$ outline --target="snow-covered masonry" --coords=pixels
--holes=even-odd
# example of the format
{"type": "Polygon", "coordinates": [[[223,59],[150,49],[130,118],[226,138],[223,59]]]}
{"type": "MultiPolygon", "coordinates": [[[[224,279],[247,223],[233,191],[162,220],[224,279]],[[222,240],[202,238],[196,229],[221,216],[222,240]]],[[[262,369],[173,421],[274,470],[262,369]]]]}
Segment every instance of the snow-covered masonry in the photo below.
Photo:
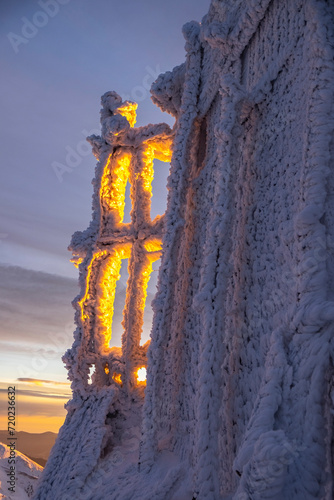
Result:
{"type": "Polygon", "coordinates": [[[79,264],[82,293],[75,302],[77,326],[73,347],[64,356],[73,388],[73,399],[67,404],[68,415],[46,467],[35,499],[193,500],[333,499],[334,215],[334,4],[333,0],[213,0],[209,12],[200,24],[193,22],[184,25],[187,62],[160,76],[152,87],[153,102],[177,118],[172,132],[166,124],[134,128],[135,105],[112,92],[102,96],[102,135],[89,138],[99,162],[96,171],[92,222],[87,232],[75,233],[71,245],[79,264]],[[122,350],[108,347],[115,286],[122,258],[130,258],[122,350]],[[149,219],[154,157],[169,161],[172,149],[167,211],[163,218],[149,219]],[[150,345],[139,345],[146,286],[152,262],[160,256],[162,239],[162,255],[150,345]],[[122,224],[126,180],[131,182],[132,223],[122,224]],[[136,376],[139,368],[147,367],[146,389],[136,376]],[[90,384],[89,368],[96,369],[90,384]]]}

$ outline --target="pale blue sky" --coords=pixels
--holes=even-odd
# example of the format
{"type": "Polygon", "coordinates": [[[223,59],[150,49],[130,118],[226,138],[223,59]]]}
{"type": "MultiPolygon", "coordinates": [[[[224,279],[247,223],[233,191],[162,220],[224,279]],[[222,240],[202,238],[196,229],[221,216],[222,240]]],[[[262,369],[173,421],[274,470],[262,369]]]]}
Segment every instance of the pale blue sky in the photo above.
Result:
{"type": "Polygon", "coordinates": [[[75,270],[68,261],[67,246],[72,232],[87,227],[91,213],[91,183],[96,159],[90,154],[80,155],[80,163],[59,182],[52,167],[53,162],[64,163],[68,148],[76,150],[85,138],[84,130],[99,129],[100,96],[107,90],[115,90],[122,95],[139,98],[138,125],[161,121],[174,122],[169,115],[161,113],[151,102],[148,91],[144,86],[153,81],[152,75],[169,70],[184,60],[184,41],[181,31],[183,23],[192,19],[200,20],[208,8],[209,0],[135,1],[70,0],[64,5],[59,5],[59,12],[52,18],[45,13],[47,24],[29,39],[21,35],[31,32],[26,21],[43,23],[43,17],[35,14],[43,10],[37,1],[9,0],[0,3],[0,14],[2,19],[0,46],[2,58],[1,83],[1,128],[2,146],[1,150],[0,247],[0,261],[31,268],[76,277],[75,270]],[[28,43],[22,43],[9,33],[22,37],[28,43]]]}
{"type": "MultiPolygon", "coordinates": [[[[3,382],[20,378],[18,365],[26,367],[25,376],[44,379],[65,380],[67,375],[59,358],[64,346],[58,346],[59,357],[49,359],[45,368],[35,371],[31,366],[32,355],[38,348],[55,349],[50,336],[67,331],[69,347],[71,343],[71,322],[74,314],[70,303],[76,293],[77,271],[69,261],[70,255],[67,249],[72,233],[87,228],[91,217],[92,180],[96,161],[84,142],[86,133],[99,128],[100,96],[108,90],[116,90],[120,95],[139,101],[137,126],[165,121],[172,125],[174,120],[151,103],[148,86],[159,73],[169,70],[184,61],[184,40],[181,30],[184,23],[193,19],[199,21],[208,11],[210,0],[136,0],[49,0],[1,0],[0,5],[1,96],[0,201],[0,271],[1,289],[0,306],[5,320],[0,324],[0,345],[4,357],[0,371],[3,382]],[[76,160],[77,165],[59,181],[52,166],[54,162],[65,163],[67,151],[81,151],[76,160]],[[48,5],[54,15],[44,13],[41,4],[48,5]],[[3,264],[24,268],[5,268],[3,264]]],[[[160,164],[161,169],[154,180],[153,213],[160,213],[165,207],[167,164],[160,164]]]]}

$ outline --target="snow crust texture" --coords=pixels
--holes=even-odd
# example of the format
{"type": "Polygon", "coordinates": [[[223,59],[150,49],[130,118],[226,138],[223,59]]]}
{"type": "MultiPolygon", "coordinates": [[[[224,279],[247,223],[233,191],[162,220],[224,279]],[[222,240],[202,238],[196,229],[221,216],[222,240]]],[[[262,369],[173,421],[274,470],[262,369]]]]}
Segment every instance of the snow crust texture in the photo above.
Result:
{"type": "Polygon", "coordinates": [[[15,451],[15,464],[13,464],[13,459],[10,454],[10,451],[7,445],[0,443],[0,499],[7,500],[26,500],[31,499],[36,488],[38,479],[41,475],[43,468],[20,452],[15,451]],[[10,475],[14,471],[15,480],[12,479],[12,485],[10,485],[10,475]]]}
{"type": "MultiPolygon", "coordinates": [[[[150,346],[141,353],[137,339],[119,352],[105,350],[105,332],[96,318],[99,305],[95,287],[85,307],[78,310],[78,327],[73,348],[64,356],[73,382],[74,396],[68,407],[69,413],[44,474],[35,500],[72,498],[132,500],[265,500],[331,500],[333,496],[333,434],[334,392],[333,388],[334,270],[334,3],[330,0],[213,0],[209,12],[200,24],[193,22],[184,25],[186,63],[159,77],[152,87],[153,101],[177,118],[173,132],[162,126],[134,129],[118,115],[116,122],[110,102],[102,113],[102,138],[92,138],[93,150],[100,159],[96,172],[93,222],[87,231],[73,237],[72,248],[85,259],[80,266],[84,291],[87,284],[87,268],[98,245],[116,235],[115,216],[106,211],[99,195],[103,168],[110,159],[110,147],[121,132],[122,147],[141,148],[151,133],[161,142],[173,140],[167,211],[162,222],[150,222],[144,238],[154,243],[155,227],[163,246],[150,346]],[[145,398],[133,378],[134,369],[141,363],[148,368],[145,398]],[[94,363],[98,368],[91,384],[87,382],[88,367],[94,363]],[[124,385],[112,383],[112,371],[122,374],[124,385]],[[82,329],[86,319],[79,318],[83,310],[92,322],[90,328],[82,329]],[[54,483],[59,474],[65,477],[59,488],[54,483]],[[106,362],[111,374],[105,382],[106,362]]],[[[138,338],[138,329],[127,322],[124,338],[138,338]]],[[[140,206],[136,216],[141,227],[150,218],[140,206]]],[[[113,186],[118,180],[111,175],[108,186],[113,186]]],[[[114,110],[129,105],[117,101],[114,110]]],[[[103,99],[119,99],[112,92],[103,99]]]]}

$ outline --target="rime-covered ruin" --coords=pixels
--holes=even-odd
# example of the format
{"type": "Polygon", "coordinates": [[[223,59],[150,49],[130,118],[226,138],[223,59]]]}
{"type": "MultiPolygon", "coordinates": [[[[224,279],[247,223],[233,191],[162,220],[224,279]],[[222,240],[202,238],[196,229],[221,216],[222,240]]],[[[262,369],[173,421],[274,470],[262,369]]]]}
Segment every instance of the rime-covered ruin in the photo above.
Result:
{"type": "Polygon", "coordinates": [[[153,102],[176,118],[173,130],[164,124],[135,127],[136,103],[124,101],[113,91],[102,96],[101,135],[89,138],[98,161],[94,184],[93,219],[87,231],[74,234],[71,245],[80,273],[81,293],[75,302],[77,327],[73,347],[63,356],[72,381],[73,397],[67,405],[68,414],[45,469],[35,500],[138,500],[301,500],[333,498],[334,220],[334,6],[333,0],[213,0],[209,12],[200,24],[193,22],[184,25],[186,62],[159,77],[152,87],[153,102]],[[121,261],[129,258],[129,276],[123,326],[122,348],[110,348],[113,302],[121,261]],[[166,214],[151,221],[150,204],[154,157],[171,163],[166,214]],[[147,285],[153,262],[162,256],[150,343],[140,344],[147,285]],[[123,223],[125,188],[128,179],[131,185],[131,223],[123,223]],[[140,376],[147,368],[147,380],[140,376]]]}

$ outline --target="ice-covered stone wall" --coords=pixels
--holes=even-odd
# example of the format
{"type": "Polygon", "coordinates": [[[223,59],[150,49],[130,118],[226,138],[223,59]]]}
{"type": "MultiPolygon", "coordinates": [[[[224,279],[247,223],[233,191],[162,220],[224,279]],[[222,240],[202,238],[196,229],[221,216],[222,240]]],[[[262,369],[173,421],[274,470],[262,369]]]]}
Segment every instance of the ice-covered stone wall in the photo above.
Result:
{"type": "Polygon", "coordinates": [[[160,272],[160,287],[155,303],[155,319],[149,355],[149,369],[144,418],[145,430],[149,435],[147,456],[153,463],[162,444],[190,463],[192,487],[199,498],[277,498],[332,498],[333,451],[332,444],[333,408],[330,394],[333,381],[333,190],[334,73],[333,58],[333,3],[322,1],[274,1],[213,2],[209,13],[200,27],[193,23],[186,26],[188,57],[185,71],[178,68],[162,76],[153,86],[153,98],[161,107],[177,116],[178,126],[174,149],[164,255],[160,272]],[[180,89],[181,74],[183,97],[175,104],[180,89]]]}

